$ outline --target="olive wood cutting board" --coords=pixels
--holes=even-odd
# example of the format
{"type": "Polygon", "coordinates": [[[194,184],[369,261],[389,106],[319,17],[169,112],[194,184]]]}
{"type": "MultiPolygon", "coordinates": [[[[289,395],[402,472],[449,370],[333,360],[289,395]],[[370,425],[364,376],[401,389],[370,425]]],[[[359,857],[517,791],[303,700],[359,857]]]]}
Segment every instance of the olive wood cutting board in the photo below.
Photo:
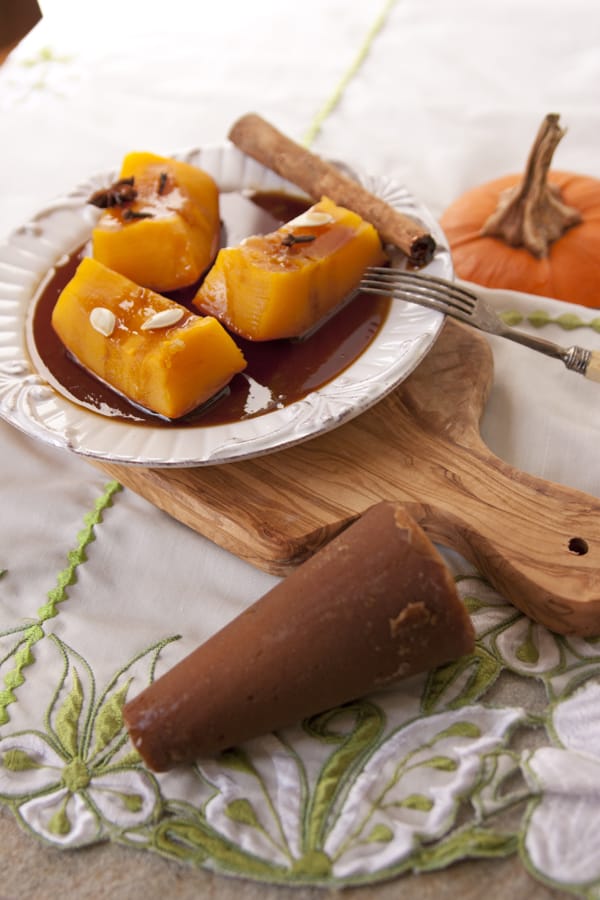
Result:
{"type": "Polygon", "coordinates": [[[600,635],[600,501],[586,494],[518,471],[494,455],[480,438],[479,423],[493,378],[493,360],[485,337],[448,319],[432,350],[402,385],[372,408],[342,427],[291,448],[256,458],[222,465],[174,469],[98,463],[101,469],[172,516],[238,556],[271,573],[284,575],[380,499],[400,500],[435,542],[459,552],[506,597],[533,619],[561,633],[600,635]]]}

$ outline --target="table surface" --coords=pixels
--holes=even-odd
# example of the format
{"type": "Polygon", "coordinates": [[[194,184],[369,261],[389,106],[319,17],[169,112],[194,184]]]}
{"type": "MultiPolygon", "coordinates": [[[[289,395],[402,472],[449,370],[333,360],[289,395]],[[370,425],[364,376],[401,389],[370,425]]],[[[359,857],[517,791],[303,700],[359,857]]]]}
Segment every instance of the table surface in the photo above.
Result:
{"type": "MultiPolygon", "coordinates": [[[[460,556],[443,550],[473,616],[478,636],[477,666],[444,671],[434,682],[425,675],[313,725],[258,739],[228,765],[213,760],[155,780],[118,740],[122,697],[167,668],[278,582],[195,534],[79,457],[29,437],[2,420],[1,427],[0,677],[0,832],[6,857],[3,897],[229,897],[317,898],[348,886],[350,896],[480,897],[482,882],[490,897],[598,896],[600,877],[595,829],[600,752],[597,641],[559,638],[515,611],[460,556]],[[317,793],[331,814],[310,853],[298,854],[299,823],[315,815],[317,793]],[[400,794],[381,803],[376,773],[389,773],[400,794]],[[327,767],[337,767],[340,789],[334,801],[326,788],[327,767]],[[376,722],[376,737],[366,738],[361,727],[376,722]],[[166,819],[180,830],[160,831],[166,819]]],[[[137,148],[165,154],[222,143],[236,118],[253,110],[324,157],[403,183],[436,217],[465,190],[502,174],[520,171],[543,115],[557,111],[568,130],[557,152],[556,167],[599,177],[600,10],[588,2],[509,0],[495,7],[470,0],[348,4],[338,0],[191,5],[186,1],[88,4],[56,0],[42,3],[43,19],[0,66],[0,307],[11,279],[11,234],[91,175],[116,170],[125,152],[137,148]]],[[[493,453],[523,472],[600,497],[598,387],[549,360],[502,339],[490,338],[496,374],[481,424],[482,437],[493,453]]],[[[593,310],[525,294],[494,291],[489,301],[529,330],[562,343],[600,348],[599,320],[593,310]]]]}

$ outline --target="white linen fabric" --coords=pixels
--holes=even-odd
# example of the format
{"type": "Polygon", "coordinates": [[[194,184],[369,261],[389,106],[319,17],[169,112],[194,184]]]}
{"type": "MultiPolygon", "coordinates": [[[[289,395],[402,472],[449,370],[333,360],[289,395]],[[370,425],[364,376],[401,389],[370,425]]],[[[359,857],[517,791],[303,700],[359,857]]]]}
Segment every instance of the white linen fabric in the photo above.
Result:
{"type": "MultiPolygon", "coordinates": [[[[472,667],[424,677],[311,724],[258,740],[234,758],[155,778],[132,757],[118,715],[125,694],[162,672],[268,590],[277,580],[216,547],[127,490],[120,490],[85,460],[34,441],[0,421],[1,488],[0,675],[3,680],[0,733],[0,795],[31,834],[58,846],[72,847],[110,839],[189,858],[211,867],[268,881],[344,884],[360,883],[473,855],[519,853],[534,876],[570,891],[599,896],[600,876],[595,840],[599,755],[581,737],[582,715],[598,733],[597,676],[600,654],[595,641],[561,639],[527,621],[485,585],[463,560],[447,554],[478,628],[478,654],[472,667]],[[533,730],[546,725],[546,746],[519,750],[511,742],[517,728],[533,730]],[[506,671],[524,680],[519,702],[492,693],[506,671]],[[547,699],[536,720],[527,710],[541,683],[547,699]],[[168,808],[172,830],[156,831],[159,800],[168,808]],[[457,825],[460,799],[471,800],[468,827],[457,825]],[[494,816],[518,808],[518,821],[501,828],[494,816]],[[520,773],[520,789],[501,795],[501,786],[520,773]],[[328,790],[337,768],[340,788],[328,790]]],[[[221,4],[48,0],[42,21],[0,68],[0,242],[47,204],[96,172],[112,171],[132,148],[167,153],[224,141],[231,124],[243,113],[255,110],[298,141],[310,134],[316,152],[404,183],[437,217],[461,191],[509,171],[520,171],[543,115],[555,110],[569,129],[557,152],[557,167],[599,176],[600,7],[582,0],[569,3],[507,0],[503,4],[434,0],[352,3],[330,0],[230,2],[221,4]]],[[[484,440],[502,459],[526,472],[600,496],[600,388],[552,361],[502,339],[490,339],[495,363],[494,383],[481,425],[484,440]]],[[[540,330],[528,317],[541,309],[548,315],[543,336],[600,350],[600,314],[551,299],[489,290],[484,294],[500,312],[521,313],[523,329],[540,330]],[[561,315],[578,316],[579,328],[566,332],[561,315]]]]}

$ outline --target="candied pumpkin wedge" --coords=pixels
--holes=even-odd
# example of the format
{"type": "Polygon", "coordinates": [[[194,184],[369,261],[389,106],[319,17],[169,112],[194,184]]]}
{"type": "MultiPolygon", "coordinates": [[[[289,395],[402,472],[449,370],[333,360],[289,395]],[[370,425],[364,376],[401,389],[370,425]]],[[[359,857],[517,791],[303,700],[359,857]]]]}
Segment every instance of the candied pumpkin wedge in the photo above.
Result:
{"type": "Polygon", "coordinates": [[[216,183],[206,172],[192,165],[146,152],[133,152],[125,156],[118,181],[105,190],[97,191],[88,201],[104,209],[92,235],[92,254],[98,261],[143,286],[162,292],[174,290],[194,284],[213,262],[219,247],[220,235],[219,193],[216,183]]]}
{"type": "Polygon", "coordinates": [[[196,315],[179,304],[136,284],[91,258],[83,258],[73,277],[61,292],[52,315],[52,325],[65,347],[82,366],[137,405],[169,419],[177,419],[211,398],[227,385],[234,375],[246,368],[244,356],[232,338],[214,317],[196,315]]]}
{"type": "Polygon", "coordinates": [[[308,210],[270,234],[251,236],[236,247],[220,249],[214,265],[194,298],[194,305],[204,313],[214,315],[230,330],[248,339],[259,341],[302,336],[315,327],[337,307],[356,286],[366,266],[382,264],[386,259],[377,231],[353,211],[336,205],[326,196],[308,210]]]}

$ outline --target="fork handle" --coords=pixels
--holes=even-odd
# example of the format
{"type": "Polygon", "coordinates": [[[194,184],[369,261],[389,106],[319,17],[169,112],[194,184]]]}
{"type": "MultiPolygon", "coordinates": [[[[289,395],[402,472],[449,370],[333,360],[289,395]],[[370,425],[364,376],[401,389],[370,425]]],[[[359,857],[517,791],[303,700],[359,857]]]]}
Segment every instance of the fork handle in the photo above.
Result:
{"type": "Polygon", "coordinates": [[[588,379],[592,381],[600,382],[600,352],[586,349],[576,345],[566,348],[556,343],[507,326],[501,331],[501,336],[506,337],[515,342],[542,353],[550,357],[561,360],[568,369],[583,375],[588,379]]]}
{"type": "Polygon", "coordinates": [[[589,359],[584,374],[586,378],[592,381],[600,382],[600,351],[589,351],[589,359]]]}

